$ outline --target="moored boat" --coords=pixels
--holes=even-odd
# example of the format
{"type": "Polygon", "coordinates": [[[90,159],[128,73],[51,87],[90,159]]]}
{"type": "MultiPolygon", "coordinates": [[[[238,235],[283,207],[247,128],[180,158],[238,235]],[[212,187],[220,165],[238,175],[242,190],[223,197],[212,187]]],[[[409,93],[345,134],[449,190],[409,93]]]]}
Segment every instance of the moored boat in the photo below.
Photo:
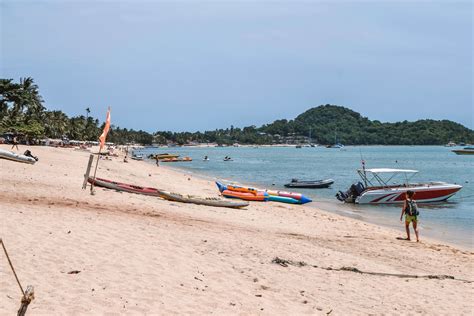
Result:
{"type": "Polygon", "coordinates": [[[457,184],[451,184],[444,182],[435,182],[413,183],[408,182],[419,172],[416,170],[394,169],[384,168],[376,168],[374,169],[361,169],[357,170],[364,183],[360,182],[353,184],[346,192],[340,191],[335,196],[341,201],[359,204],[392,204],[403,203],[405,199],[406,191],[410,190],[415,192],[415,200],[419,203],[428,203],[445,201],[462,188],[462,186],[457,184]],[[398,175],[404,175],[405,181],[399,184],[388,184],[398,175]],[[388,179],[384,179],[382,175],[389,175],[388,179]]]}
{"type": "Polygon", "coordinates": [[[469,146],[462,149],[452,150],[452,152],[456,153],[458,155],[474,155],[474,146],[469,146]]]}
{"type": "Polygon", "coordinates": [[[174,154],[164,153],[160,154],[152,154],[148,156],[148,158],[155,159],[160,159],[158,160],[172,158],[177,158],[181,155],[174,154]]]}
{"type": "Polygon", "coordinates": [[[292,181],[291,182],[284,185],[285,187],[296,188],[327,188],[332,184],[334,183],[334,180],[332,179],[317,180],[311,181],[303,181],[296,179],[292,179],[292,181]]]}
{"type": "Polygon", "coordinates": [[[339,143],[334,143],[336,144],[325,146],[328,148],[332,148],[339,149],[344,148],[344,145],[339,143]]]}
{"type": "Polygon", "coordinates": [[[2,149],[0,149],[0,158],[14,161],[23,163],[34,164],[37,160],[30,156],[22,155],[23,154],[18,154],[14,152],[2,149]]]}
{"type": "Polygon", "coordinates": [[[187,157],[179,158],[173,157],[175,158],[169,158],[161,159],[161,162],[188,162],[192,161],[192,159],[191,157],[187,157]]]}

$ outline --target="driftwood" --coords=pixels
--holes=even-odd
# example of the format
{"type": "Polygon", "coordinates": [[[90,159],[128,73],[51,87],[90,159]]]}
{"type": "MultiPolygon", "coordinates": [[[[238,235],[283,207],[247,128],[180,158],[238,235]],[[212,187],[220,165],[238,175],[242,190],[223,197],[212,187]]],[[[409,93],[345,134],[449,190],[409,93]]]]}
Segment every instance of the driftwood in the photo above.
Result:
{"type": "Polygon", "coordinates": [[[93,160],[94,157],[92,153],[89,158],[89,161],[87,166],[86,173],[84,175],[84,179],[82,189],[86,189],[89,176],[93,160]]]}
{"type": "Polygon", "coordinates": [[[276,257],[271,262],[279,265],[283,267],[287,267],[291,265],[298,267],[310,266],[314,268],[317,268],[330,271],[344,271],[357,273],[362,274],[381,276],[388,276],[402,278],[409,278],[432,279],[437,279],[442,280],[449,279],[469,283],[474,283],[470,280],[459,279],[449,275],[418,275],[404,274],[390,273],[374,272],[362,271],[357,268],[353,267],[348,267],[344,266],[340,268],[324,267],[313,265],[308,264],[302,261],[295,261],[283,259],[276,257]]]}
{"type": "Polygon", "coordinates": [[[33,286],[29,285],[28,285],[23,297],[22,297],[21,301],[21,305],[19,310],[18,311],[17,316],[24,316],[27,310],[28,306],[34,298],[34,290],[33,286]]]}

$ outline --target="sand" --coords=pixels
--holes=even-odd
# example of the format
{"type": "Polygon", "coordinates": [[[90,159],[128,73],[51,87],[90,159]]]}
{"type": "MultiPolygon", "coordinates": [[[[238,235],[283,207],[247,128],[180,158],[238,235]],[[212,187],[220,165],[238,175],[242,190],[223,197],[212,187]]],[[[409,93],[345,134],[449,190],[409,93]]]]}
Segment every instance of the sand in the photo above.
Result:
{"type": "MultiPolygon", "coordinates": [[[[81,188],[89,153],[69,149],[42,147],[29,147],[40,159],[38,163],[30,165],[0,159],[0,197],[1,235],[23,286],[34,285],[36,297],[26,315],[180,314],[255,315],[294,315],[403,314],[472,315],[474,311],[474,294],[473,283],[474,277],[472,252],[424,239],[420,243],[397,240],[404,235],[403,226],[395,230],[336,215],[312,207],[253,202],[245,209],[238,210],[176,203],[154,197],[123,193],[97,188],[95,195],[81,188]],[[333,270],[342,267],[351,267],[370,272],[417,275],[449,275],[457,279],[404,278],[333,270]],[[285,266],[271,262],[277,257],[296,263],[285,266]]],[[[156,187],[176,192],[209,196],[218,196],[213,182],[186,173],[132,159],[126,164],[121,157],[99,162],[98,176],[123,182],[156,187]]],[[[0,315],[12,315],[18,310],[21,293],[2,252],[0,256],[0,315]]]]}

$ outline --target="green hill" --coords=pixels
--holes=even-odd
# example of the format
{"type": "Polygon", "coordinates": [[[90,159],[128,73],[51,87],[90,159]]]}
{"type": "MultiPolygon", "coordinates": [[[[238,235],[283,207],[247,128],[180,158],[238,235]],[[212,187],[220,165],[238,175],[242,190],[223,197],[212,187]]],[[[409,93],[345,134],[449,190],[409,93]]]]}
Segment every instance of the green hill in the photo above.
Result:
{"type": "Polygon", "coordinates": [[[447,120],[420,120],[413,122],[406,121],[393,123],[383,123],[377,120],[373,121],[345,107],[332,105],[322,105],[310,109],[290,121],[278,120],[270,124],[262,126],[259,130],[271,135],[277,134],[283,137],[292,135],[297,136],[308,136],[311,129],[312,141],[324,144],[333,144],[337,136],[337,141],[347,145],[365,144],[402,145],[438,145],[445,144],[450,141],[459,142],[474,143],[474,131],[467,128],[460,124],[447,120]]]}

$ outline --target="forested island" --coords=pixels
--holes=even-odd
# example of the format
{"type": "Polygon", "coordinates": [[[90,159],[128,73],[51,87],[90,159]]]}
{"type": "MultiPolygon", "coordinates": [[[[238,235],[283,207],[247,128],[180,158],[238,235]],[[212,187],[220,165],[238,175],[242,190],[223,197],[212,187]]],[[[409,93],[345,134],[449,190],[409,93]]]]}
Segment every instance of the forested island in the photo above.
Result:
{"type": "MultiPolygon", "coordinates": [[[[428,119],[411,122],[406,121],[393,123],[371,120],[345,107],[327,104],[309,109],[292,120],[283,119],[261,126],[233,127],[202,132],[183,132],[157,131],[153,133],[124,128],[112,125],[107,141],[119,144],[137,143],[145,145],[160,144],[173,144],[180,145],[204,143],[213,143],[225,145],[237,144],[295,144],[306,143],[331,144],[338,142],[348,145],[442,145],[451,141],[469,143],[474,143],[474,131],[458,123],[447,120],[432,120],[428,119]]],[[[29,139],[49,138],[92,141],[96,141],[104,124],[91,116],[89,108],[84,108],[85,115],[70,117],[60,110],[51,111],[47,109],[39,92],[39,88],[29,76],[15,83],[13,79],[0,79],[0,134],[9,133],[17,133],[29,139]]]]}

